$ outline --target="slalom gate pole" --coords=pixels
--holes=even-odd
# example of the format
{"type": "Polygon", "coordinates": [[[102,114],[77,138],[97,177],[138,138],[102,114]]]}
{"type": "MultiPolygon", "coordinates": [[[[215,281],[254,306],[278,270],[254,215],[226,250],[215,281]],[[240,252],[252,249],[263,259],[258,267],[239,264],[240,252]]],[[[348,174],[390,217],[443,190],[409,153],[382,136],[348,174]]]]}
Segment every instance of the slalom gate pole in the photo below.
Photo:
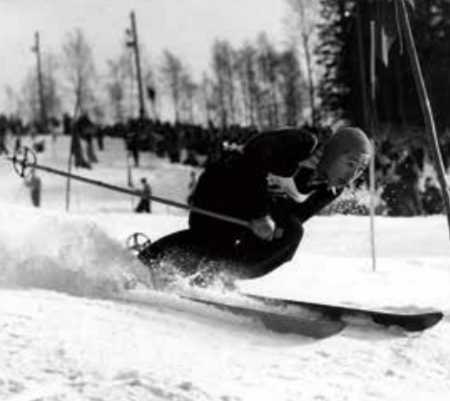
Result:
{"type": "MultiPolygon", "coordinates": [[[[85,177],[43,165],[37,164],[34,152],[27,148],[23,148],[23,156],[17,153],[12,156],[6,155],[4,157],[13,163],[16,172],[23,178],[26,174],[27,169],[35,169],[86,183],[114,191],[138,197],[143,197],[139,190],[130,189],[85,177]]],[[[251,227],[249,222],[241,219],[219,213],[214,212],[193,206],[156,196],[152,195],[146,197],[153,201],[200,214],[238,225],[248,228],[251,227]]]]}
{"type": "MultiPolygon", "coordinates": [[[[370,130],[372,134],[372,145],[374,150],[370,162],[369,182],[370,200],[370,241],[372,264],[372,270],[376,272],[377,258],[376,246],[375,227],[375,173],[374,175],[375,141],[376,131],[374,121],[374,116],[371,116],[369,108],[368,101],[366,78],[366,66],[363,48],[363,33],[361,17],[361,7],[359,2],[356,2],[356,18],[357,40],[357,44],[359,64],[359,72],[361,91],[361,98],[363,106],[364,118],[364,129],[370,130]]],[[[372,47],[371,49],[371,56],[372,54],[372,47]]]]}
{"type": "Polygon", "coordinates": [[[375,236],[375,224],[376,206],[375,202],[376,188],[375,161],[375,140],[371,140],[372,144],[373,152],[370,162],[370,170],[369,174],[370,178],[370,226],[371,249],[372,265],[372,270],[377,271],[376,243],[375,236]]]}
{"type": "Polygon", "coordinates": [[[449,230],[450,234],[450,198],[447,181],[445,175],[445,170],[439,146],[435,123],[428,94],[426,88],[421,68],[419,61],[410,23],[407,8],[404,0],[399,0],[401,10],[400,14],[401,24],[412,69],[416,87],[419,97],[420,103],[424,117],[427,133],[428,133],[433,155],[434,164],[441,188],[442,195],[446,211],[449,230]]]}

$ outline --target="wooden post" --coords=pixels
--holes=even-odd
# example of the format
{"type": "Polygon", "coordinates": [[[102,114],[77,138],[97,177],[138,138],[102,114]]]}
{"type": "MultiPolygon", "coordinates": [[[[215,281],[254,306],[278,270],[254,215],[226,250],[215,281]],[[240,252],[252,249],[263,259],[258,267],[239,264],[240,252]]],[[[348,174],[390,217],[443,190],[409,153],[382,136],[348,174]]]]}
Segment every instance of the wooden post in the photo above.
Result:
{"type": "Polygon", "coordinates": [[[450,235],[450,198],[445,174],[445,170],[440,149],[434,120],[430,102],[424,81],[410,24],[407,8],[404,0],[399,0],[400,8],[401,9],[400,16],[402,30],[404,37],[408,54],[410,61],[416,87],[419,97],[421,107],[424,117],[427,132],[432,150],[434,164],[440,185],[446,212],[448,225],[450,235]]]}

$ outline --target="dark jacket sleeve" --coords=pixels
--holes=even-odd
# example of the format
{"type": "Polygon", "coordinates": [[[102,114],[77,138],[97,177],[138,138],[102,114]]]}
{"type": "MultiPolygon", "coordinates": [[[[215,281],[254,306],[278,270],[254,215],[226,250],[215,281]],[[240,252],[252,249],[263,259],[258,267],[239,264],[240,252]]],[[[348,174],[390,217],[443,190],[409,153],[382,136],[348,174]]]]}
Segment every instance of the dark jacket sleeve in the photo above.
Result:
{"type": "Polygon", "coordinates": [[[307,199],[302,202],[298,202],[288,197],[274,197],[272,200],[272,214],[278,223],[282,224],[286,217],[295,216],[302,224],[319,213],[322,209],[338,198],[342,191],[336,193],[331,190],[325,188],[317,190],[309,195],[307,199]]]}
{"type": "Polygon", "coordinates": [[[320,189],[314,192],[304,201],[300,203],[296,203],[292,210],[294,215],[303,223],[305,222],[315,215],[321,210],[332,202],[339,197],[342,192],[342,190],[335,192],[333,190],[324,188],[325,189],[320,189]]]}
{"type": "MultiPolygon", "coordinates": [[[[293,176],[297,170],[300,162],[310,156],[316,146],[317,140],[313,135],[296,129],[286,129],[259,134],[252,138],[244,147],[241,157],[228,165],[220,163],[207,167],[200,178],[193,196],[193,205],[201,208],[235,217],[249,221],[265,216],[271,212],[271,197],[268,189],[267,178],[269,173],[285,176],[293,176]]],[[[221,223],[195,213],[191,213],[190,220],[191,227],[201,225],[206,228],[205,223],[218,224],[221,223]]]]}
{"type": "Polygon", "coordinates": [[[286,128],[280,130],[272,131],[260,134],[254,137],[248,142],[244,148],[244,158],[245,168],[253,178],[248,181],[248,193],[251,199],[253,218],[258,218],[269,214],[271,210],[271,196],[268,190],[267,178],[269,173],[281,176],[288,177],[293,176],[298,169],[300,162],[310,157],[317,145],[317,139],[311,134],[306,131],[292,128],[286,128]]]}

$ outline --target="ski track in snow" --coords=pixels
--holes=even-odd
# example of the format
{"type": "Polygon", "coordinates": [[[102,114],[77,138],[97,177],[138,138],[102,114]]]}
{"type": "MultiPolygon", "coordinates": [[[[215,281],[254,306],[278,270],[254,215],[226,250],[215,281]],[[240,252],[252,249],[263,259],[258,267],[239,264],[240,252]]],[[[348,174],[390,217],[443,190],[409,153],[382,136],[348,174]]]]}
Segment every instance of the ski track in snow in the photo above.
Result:
{"type": "MultiPolygon", "coordinates": [[[[146,304],[121,301],[121,294],[138,283],[141,289],[150,283],[149,273],[124,250],[124,241],[131,232],[142,231],[154,239],[185,226],[184,216],[167,215],[168,209],[159,207],[153,216],[137,216],[125,212],[130,209],[129,199],[89,188],[75,192],[74,213],[66,214],[57,207],[64,184],[60,179],[45,175],[44,209],[38,211],[27,207],[27,193],[20,189],[20,180],[1,163],[0,215],[0,399],[6,401],[61,401],[222,400],[312,400],[329,401],[352,400],[447,400],[450,393],[449,317],[432,329],[421,334],[405,334],[395,329],[383,330],[376,327],[351,326],[336,336],[319,341],[304,337],[272,333],[247,319],[216,311],[200,315],[197,306],[175,307],[171,295],[149,294],[146,304]]],[[[308,226],[305,238],[294,260],[272,275],[253,282],[241,283],[244,289],[264,294],[326,302],[343,302],[355,306],[437,307],[449,312],[448,234],[442,217],[407,219],[378,219],[378,245],[380,256],[376,272],[372,272],[369,257],[367,219],[350,217],[315,218],[308,226]]],[[[176,192],[188,175],[180,166],[172,166],[163,161],[151,159],[137,172],[150,175],[155,188],[163,188],[164,172],[173,179],[169,188],[182,202],[184,195],[176,192]]],[[[99,169],[85,173],[107,181],[115,178],[122,165],[119,156],[120,144],[108,140],[109,151],[99,169]]],[[[50,153],[43,158],[56,163],[60,160],[50,153]]]]}

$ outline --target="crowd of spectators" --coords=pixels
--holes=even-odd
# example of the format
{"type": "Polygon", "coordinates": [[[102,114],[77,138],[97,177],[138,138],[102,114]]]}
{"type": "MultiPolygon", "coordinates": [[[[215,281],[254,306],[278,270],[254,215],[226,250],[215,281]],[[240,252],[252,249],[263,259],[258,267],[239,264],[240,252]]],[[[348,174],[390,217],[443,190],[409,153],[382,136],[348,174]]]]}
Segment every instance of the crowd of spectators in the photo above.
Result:
{"type": "Polygon", "coordinates": [[[124,123],[120,123],[108,126],[102,127],[102,135],[125,138],[128,150],[132,153],[135,164],[138,165],[138,153],[144,151],[151,151],[160,157],[168,157],[172,163],[182,163],[194,166],[203,165],[205,158],[212,160],[220,157],[223,142],[243,143],[251,136],[257,132],[257,128],[236,126],[231,126],[224,129],[217,128],[211,123],[206,128],[199,125],[180,123],[161,122],[157,120],[145,119],[134,119],[124,123]]]}
{"type": "Polygon", "coordinates": [[[425,171],[427,156],[423,146],[392,141],[385,139],[378,145],[375,160],[376,181],[380,191],[385,213],[390,216],[406,216],[429,215],[443,212],[443,201],[435,178],[425,171]]]}
{"type": "MultiPolygon", "coordinates": [[[[98,161],[93,147],[96,141],[98,150],[102,150],[105,136],[122,138],[134,166],[139,167],[140,152],[152,152],[159,157],[166,157],[173,163],[180,163],[197,167],[221,157],[225,144],[242,144],[259,130],[255,127],[232,126],[225,128],[218,128],[211,123],[205,126],[181,123],[172,123],[149,119],[131,119],[126,122],[107,125],[94,124],[87,114],[83,114],[74,123],[69,115],[64,116],[61,123],[55,120],[51,122],[53,129],[58,129],[62,134],[73,135],[72,147],[76,166],[90,168],[98,161]]],[[[376,179],[381,201],[380,213],[391,216],[411,216],[435,214],[443,212],[442,196],[434,178],[424,172],[427,159],[423,146],[392,141],[384,138],[377,145],[375,163],[376,179]]],[[[19,145],[21,136],[28,134],[32,135],[36,133],[36,127],[24,124],[20,119],[0,116],[0,153],[7,151],[6,138],[7,133],[14,135],[19,145]]],[[[332,130],[306,127],[320,136],[327,135],[332,130]]],[[[442,144],[445,166],[448,170],[447,148],[442,144]]]]}

